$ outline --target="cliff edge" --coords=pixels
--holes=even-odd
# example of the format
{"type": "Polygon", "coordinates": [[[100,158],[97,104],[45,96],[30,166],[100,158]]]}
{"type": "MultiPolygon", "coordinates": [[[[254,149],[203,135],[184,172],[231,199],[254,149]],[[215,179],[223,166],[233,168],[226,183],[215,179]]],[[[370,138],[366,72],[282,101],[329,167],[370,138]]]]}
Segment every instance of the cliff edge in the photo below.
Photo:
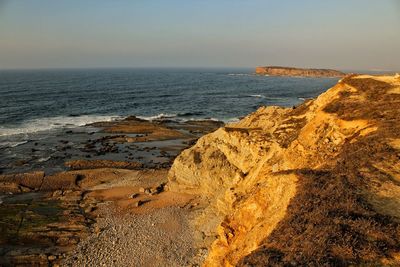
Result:
{"type": "Polygon", "coordinates": [[[284,76],[307,77],[312,77],[316,78],[321,77],[344,77],[346,74],[342,72],[336,70],[326,69],[306,69],[302,68],[284,67],[273,66],[270,66],[266,67],[256,67],[256,69],[255,73],[261,75],[280,76],[284,76]]]}
{"type": "Polygon", "coordinates": [[[204,208],[200,210],[194,221],[209,251],[204,266],[320,266],[377,265],[400,266],[400,78],[392,76],[378,76],[354,75],[345,77],[336,85],[314,100],[310,100],[295,108],[263,107],[236,123],[231,124],[203,137],[191,148],[184,151],[176,159],[169,173],[169,190],[195,194],[202,197],[204,208]]]}

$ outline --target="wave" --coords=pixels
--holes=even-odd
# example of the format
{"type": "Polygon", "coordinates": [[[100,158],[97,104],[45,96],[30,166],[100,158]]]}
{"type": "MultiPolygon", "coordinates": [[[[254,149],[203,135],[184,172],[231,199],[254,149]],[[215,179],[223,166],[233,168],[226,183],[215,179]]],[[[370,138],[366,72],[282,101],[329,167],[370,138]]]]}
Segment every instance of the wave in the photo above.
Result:
{"type": "Polygon", "coordinates": [[[264,95],[256,94],[251,94],[253,95],[248,95],[248,97],[263,98],[263,99],[272,100],[279,100],[279,101],[283,100],[287,100],[289,98],[281,97],[269,97],[264,95]]]}
{"type": "Polygon", "coordinates": [[[232,73],[230,74],[226,74],[229,76],[253,76],[253,74],[250,74],[246,73],[248,74],[242,73],[232,73]]]}
{"type": "Polygon", "coordinates": [[[41,162],[48,162],[46,161],[50,160],[51,157],[50,156],[48,157],[40,158],[36,161],[41,162]]]}
{"type": "Polygon", "coordinates": [[[267,98],[265,96],[261,95],[249,95],[249,97],[263,98],[267,98]]]}
{"type": "Polygon", "coordinates": [[[220,121],[224,121],[217,118],[208,117],[206,118],[193,118],[185,120],[182,121],[214,121],[216,122],[220,121]]]}
{"type": "Polygon", "coordinates": [[[150,121],[157,120],[159,120],[173,118],[177,117],[177,114],[159,113],[161,114],[159,114],[152,116],[137,116],[137,118],[150,121]]]}
{"type": "Polygon", "coordinates": [[[164,120],[164,119],[182,123],[186,122],[207,121],[219,122],[228,123],[237,122],[241,119],[236,117],[230,118],[226,118],[204,117],[200,117],[205,114],[203,113],[205,112],[183,112],[185,113],[169,114],[162,113],[152,116],[137,116],[137,118],[150,121],[159,120],[164,120]]]}
{"type": "MultiPolygon", "coordinates": [[[[112,121],[125,118],[121,116],[86,115],[74,116],[66,116],[48,117],[46,118],[34,119],[26,121],[20,125],[12,126],[10,127],[0,126],[0,137],[6,137],[24,135],[64,128],[72,128],[86,125],[97,122],[112,121]]],[[[222,119],[210,117],[201,118],[200,116],[205,114],[202,112],[184,112],[179,114],[167,113],[162,113],[152,116],[137,116],[138,118],[151,121],[156,120],[171,119],[182,122],[189,121],[206,121],[204,120],[215,121],[232,122],[237,120],[236,118],[222,119]]],[[[0,147],[16,147],[24,144],[28,142],[27,140],[18,140],[14,141],[8,140],[4,142],[0,142],[0,147]]]]}
{"type": "Polygon", "coordinates": [[[0,126],[0,136],[10,136],[14,135],[36,133],[36,132],[47,131],[55,129],[76,127],[83,126],[91,123],[103,121],[111,121],[123,118],[119,116],[113,116],[91,115],[83,115],[81,116],[61,116],[42,118],[38,119],[34,119],[26,121],[21,125],[9,127],[0,126]]]}
{"type": "Polygon", "coordinates": [[[24,140],[26,141],[10,141],[0,142],[0,148],[12,147],[16,147],[24,144],[28,142],[28,141],[24,140]]]}
{"type": "Polygon", "coordinates": [[[156,115],[150,116],[137,116],[137,118],[150,121],[156,120],[173,119],[179,121],[185,121],[185,119],[180,119],[183,118],[192,117],[204,115],[204,113],[202,112],[183,112],[181,113],[176,113],[178,114],[172,113],[161,113],[156,115]]]}
{"type": "Polygon", "coordinates": [[[241,121],[240,120],[240,118],[236,117],[235,118],[223,119],[222,121],[225,123],[233,123],[241,121]]]}

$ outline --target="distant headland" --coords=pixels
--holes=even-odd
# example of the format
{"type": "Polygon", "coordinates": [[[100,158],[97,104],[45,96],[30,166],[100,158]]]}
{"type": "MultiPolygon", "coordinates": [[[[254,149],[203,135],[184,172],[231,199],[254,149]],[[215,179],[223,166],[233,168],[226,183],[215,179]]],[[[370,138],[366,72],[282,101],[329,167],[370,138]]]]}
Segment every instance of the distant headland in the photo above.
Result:
{"type": "Polygon", "coordinates": [[[270,66],[267,66],[263,67],[256,67],[256,74],[262,75],[279,76],[287,76],[310,77],[342,77],[346,75],[345,73],[336,70],[326,69],[314,69],[298,68],[290,67],[270,66]]]}

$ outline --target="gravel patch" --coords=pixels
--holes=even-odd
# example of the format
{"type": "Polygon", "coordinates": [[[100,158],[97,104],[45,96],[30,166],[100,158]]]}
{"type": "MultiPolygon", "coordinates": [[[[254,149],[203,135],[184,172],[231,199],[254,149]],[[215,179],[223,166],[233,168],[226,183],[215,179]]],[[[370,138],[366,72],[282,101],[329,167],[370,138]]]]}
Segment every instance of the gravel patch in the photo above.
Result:
{"type": "Polygon", "coordinates": [[[81,242],[71,254],[69,254],[63,264],[65,266],[168,266],[199,266],[204,259],[206,255],[205,251],[196,249],[193,238],[194,234],[194,230],[188,222],[189,210],[182,208],[172,207],[157,209],[145,214],[133,214],[115,215],[109,206],[105,208],[93,228],[93,233],[85,240],[81,242]]]}

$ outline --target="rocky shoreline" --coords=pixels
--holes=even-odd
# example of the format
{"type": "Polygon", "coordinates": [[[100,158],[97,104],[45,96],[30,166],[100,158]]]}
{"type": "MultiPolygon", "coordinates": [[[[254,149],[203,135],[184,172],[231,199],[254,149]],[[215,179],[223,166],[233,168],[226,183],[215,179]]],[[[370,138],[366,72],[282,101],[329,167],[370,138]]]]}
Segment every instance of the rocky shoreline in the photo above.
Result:
{"type": "Polygon", "coordinates": [[[170,121],[150,122],[131,117],[121,121],[98,123],[90,126],[102,129],[81,141],[78,150],[86,154],[67,154],[62,160],[64,171],[47,173],[39,170],[26,173],[15,173],[19,166],[11,164],[8,173],[0,175],[0,221],[1,225],[0,256],[3,265],[76,266],[89,265],[102,266],[349,266],[400,266],[400,123],[400,80],[398,76],[348,75],[328,91],[293,108],[273,107],[262,107],[238,122],[225,125],[211,121],[179,123],[170,121]]]}
{"type": "Polygon", "coordinates": [[[79,127],[63,129],[49,133],[37,134],[18,146],[6,148],[2,148],[0,167],[0,174],[28,172],[35,170],[41,170],[49,174],[67,170],[71,168],[83,168],[85,163],[87,168],[104,167],[117,167],[118,161],[121,168],[125,162],[129,162],[130,166],[124,166],[130,168],[164,168],[170,166],[174,157],[183,149],[192,144],[202,135],[219,127],[224,124],[218,121],[206,120],[180,122],[169,120],[161,120],[147,121],[133,116],[109,122],[99,122],[79,127]]]}
{"type": "Polygon", "coordinates": [[[202,257],[195,259],[199,249],[193,240],[193,228],[187,227],[190,216],[197,200],[189,195],[165,192],[164,187],[167,181],[167,171],[176,155],[196,141],[199,136],[219,128],[223,123],[212,121],[192,121],[179,123],[172,121],[146,121],[131,116],[123,120],[91,124],[61,135],[53,143],[36,141],[25,144],[17,149],[29,151],[34,147],[42,149],[46,152],[46,144],[55,144],[62,153],[51,154],[50,159],[40,165],[31,165],[28,159],[24,164],[23,169],[17,159],[10,161],[0,177],[0,265],[9,266],[59,266],[78,266],[88,264],[115,266],[126,265],[128,257],[141,254],[133,266],[154,266],[146,261],[155,260],[151,256],[156,250],[155,244],[159,245],[158,259],[161,265],[170,264],[177,266],[184,262],[193,260],[193,264],[198,264],[202,257]],[[175,227],[163,229],[153,224],[176,218],[175,227]],[[118,249],[119,254],[110,253],[117,247],[115,243],[124,240],[123,248],[118,249]],[[34,169],[20,174],[19,169],[29,170],[34,169]],[[185,250],[188,254],[182,256],[179,252],[185,250]],[[131,249],[126,242],[136,245],[131,249]],[[163,260],[164,250],[169,251],[163,260]],[[141,238],[136,237],[141,232],[141,238]],[[174,247],[167,247],[172,243],[174,247]]]}
{"type": "Polygon", "coordinates": [[[210,251],[203,266],[400,266],[400,80],[398,76],[349,75],[319,97],[292,108],[272,107],[262,107],[239,122],[230,124],[200,138],[194,146],[182,152],[176,159],[169,173],[169,191],[202,196],[207,205],[193,221],[201,233],[210,251]]]}

